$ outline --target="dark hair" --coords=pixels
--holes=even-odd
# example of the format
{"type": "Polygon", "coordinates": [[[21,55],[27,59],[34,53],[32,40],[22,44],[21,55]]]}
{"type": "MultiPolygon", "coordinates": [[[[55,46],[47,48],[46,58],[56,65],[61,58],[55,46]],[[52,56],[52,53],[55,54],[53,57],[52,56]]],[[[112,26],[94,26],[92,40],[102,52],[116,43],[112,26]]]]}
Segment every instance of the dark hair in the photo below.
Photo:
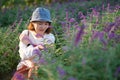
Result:
{"type": "MultiPolygon", "coordinates": [[[[28,26],[28,30],[35,31],[35,29],[33,25],[33,22],[30,22],[28,26]]],[[[48,29],[44,32],[48,34],[52,31],[52,30],[51,26],[50,28],[49,26],[48,29]]],[[[51,22],[47,22],[49,23],[50,26],[51,24],[51,22]]]]}

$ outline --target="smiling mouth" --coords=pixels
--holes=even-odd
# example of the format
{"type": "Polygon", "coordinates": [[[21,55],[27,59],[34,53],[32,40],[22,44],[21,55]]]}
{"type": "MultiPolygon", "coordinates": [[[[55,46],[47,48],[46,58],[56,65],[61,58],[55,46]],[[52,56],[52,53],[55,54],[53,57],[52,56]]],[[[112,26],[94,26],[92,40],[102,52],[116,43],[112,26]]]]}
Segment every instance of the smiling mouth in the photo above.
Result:
{"type": "Polygon", "coordinates": [[[44,31],[44,29],[39,29],[40,31],[44,31]]]}

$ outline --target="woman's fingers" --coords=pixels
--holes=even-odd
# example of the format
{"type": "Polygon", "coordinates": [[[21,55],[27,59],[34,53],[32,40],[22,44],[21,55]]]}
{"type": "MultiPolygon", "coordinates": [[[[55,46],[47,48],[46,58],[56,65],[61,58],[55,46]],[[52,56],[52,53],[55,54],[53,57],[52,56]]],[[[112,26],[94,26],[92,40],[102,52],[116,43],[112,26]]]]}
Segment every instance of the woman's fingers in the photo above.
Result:
{"type": "Polygon", "coordinates": [[[26,43],[26,45],[30,43],[29,37],[27,35],[23,35],[21,34],[19,38],[21,42],[22,41],[25,45],[26,43]]]}

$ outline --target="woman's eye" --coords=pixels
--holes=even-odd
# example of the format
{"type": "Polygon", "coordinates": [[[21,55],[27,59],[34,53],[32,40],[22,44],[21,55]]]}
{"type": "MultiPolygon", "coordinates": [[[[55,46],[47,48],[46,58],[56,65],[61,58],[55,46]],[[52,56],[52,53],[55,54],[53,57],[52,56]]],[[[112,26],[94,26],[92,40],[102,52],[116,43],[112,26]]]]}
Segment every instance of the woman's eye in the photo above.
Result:
{"type": "Polygon", "coordinates": [[[39,23],[39,25],[42,25],[42,23],[39,23]]]}
{"type": "Polygon", "coordinates": [[[48,25],[48,23],[45,23],[45,25],[48,25]]]}

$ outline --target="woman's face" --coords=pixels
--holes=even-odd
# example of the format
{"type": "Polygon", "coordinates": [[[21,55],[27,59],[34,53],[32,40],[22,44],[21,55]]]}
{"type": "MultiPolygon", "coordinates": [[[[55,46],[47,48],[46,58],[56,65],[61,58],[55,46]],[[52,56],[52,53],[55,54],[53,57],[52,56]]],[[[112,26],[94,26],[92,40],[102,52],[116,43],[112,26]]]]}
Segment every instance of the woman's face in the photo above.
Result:
{"type": "Polygon", "coordinates": [[[44,21],[40,21],[38,22],[33,22],[33,25],[35,29],[35,31],[39,33],[40,32],[46,33],[45,32],[48,28],[49,27],[49,23],[44,21]]]}

